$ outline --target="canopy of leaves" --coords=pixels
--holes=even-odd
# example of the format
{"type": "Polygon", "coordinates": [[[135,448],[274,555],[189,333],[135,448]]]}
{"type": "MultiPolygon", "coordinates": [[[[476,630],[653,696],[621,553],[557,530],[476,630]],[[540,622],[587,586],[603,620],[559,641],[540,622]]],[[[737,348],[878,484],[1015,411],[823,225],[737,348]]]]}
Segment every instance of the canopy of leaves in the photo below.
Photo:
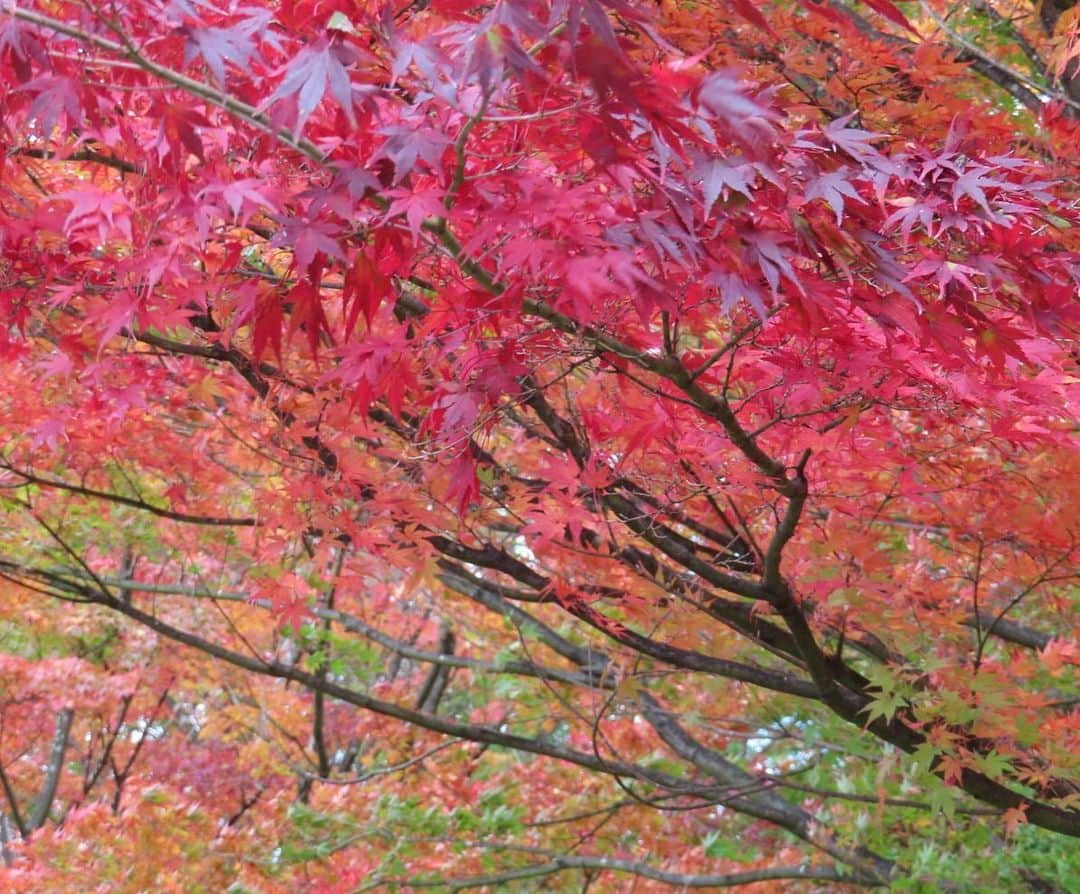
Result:
{"type": "Polygon", "coordinates": [[[1072,838],[1080,835],[1076,609],[1079,567],[1080,11],[1070,2],[748,2],[292,0],[239,2],[32,0],[0,9],[0,365],[0,669],[0,888],[48,891],[681,890],[1065,890],[1080,874],[1072,838]]]}

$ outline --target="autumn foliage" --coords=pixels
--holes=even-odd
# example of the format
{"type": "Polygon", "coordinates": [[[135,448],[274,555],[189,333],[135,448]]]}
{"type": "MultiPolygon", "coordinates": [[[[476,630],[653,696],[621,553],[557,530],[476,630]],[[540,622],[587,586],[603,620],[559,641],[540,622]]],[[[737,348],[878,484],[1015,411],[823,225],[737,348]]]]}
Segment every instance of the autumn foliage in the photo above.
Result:
{"type": "Polygon", "coordinates": [[[1071,836],[1080,836],[1076,609],[1080,572],[1080,340],[1080,9],[1069,0],[1019,2],[502,0],[206,2],[29,0],[0,9],[0,370],[0,848],[3,891],[685,890],[1065,890],[1080,874],[1071,836]]]}

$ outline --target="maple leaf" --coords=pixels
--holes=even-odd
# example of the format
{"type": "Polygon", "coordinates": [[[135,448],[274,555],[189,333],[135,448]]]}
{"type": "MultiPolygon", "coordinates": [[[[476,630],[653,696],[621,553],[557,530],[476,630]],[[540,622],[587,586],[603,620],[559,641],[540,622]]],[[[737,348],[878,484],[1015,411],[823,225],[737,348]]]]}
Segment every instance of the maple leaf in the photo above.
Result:
{"type": "Polygon", "coordinates": [[[1029,807],[1028,803],[1022,803],[1014,807],[1009,808],[1003,812],[1001,819],[1005,829],[1007,836],[1011,837],[1016,834],[1018,827],[1022,824],[1027,822],[1027,814],[1029,807]]]}
{"type": "Polygon", "coordinates": [[[180,29],[185,38],[184,59],[187,64],[196,58],[201,57],[219,84],[224,85],[226,80],[225,63],[230,63],[240,69],[246,68],[255,52],[255,46],[250,34],[235,27],[226,28],[185,26],[180,29]]]}
{"type": "Polygon", "coordinates": [[[71,355],[66,350],[58,349],[49,356],[38,363],[37,367],[45,378],[57,377],[63,379],[69,378],[75,369],[75,363],[71,355]]]}
{"type": "Polygon", "coordinates": [[[362,312],[366,323],[370,329],[373,318],[381,303],[388,297],[390,284],[388,280],[372,262],[365,250],[357,251],[345,275],[342,293],[342,298],[345,309],[345,330],[346,336],[354,330],[359,316],[362,312]]]}
{"type": "Polygon", "coordinates": [[[938,295],[939,299],[944,298],[948,287],[954,282],[960,284],[974,296],[978,295],[978,288],[970,277],[980,275],[980,271],[970,266],[939,257],[927,257],[916,265],[905,278],[904,282],[910,282],[933,272],[939,287],[938,295]]]}
{"type": "Polygon", "coordinates": [[[716,71],[703,80],[697,91],[697,100],[712,113],[732,137],[740,141],[749,150],[756,150],[773,135],[772,120],[776,117],[774,113],[752,95],[748,84],[738,78],[732,72],[716,71]]]}
{"type": "Polygon", "coordinates": [[[709,159],[700,161],[695,172],[700,178],[704,197],[705,216],[709,217],[717,199],[731,191],[739,192],[748,199],[753,199],[751,188],[756,173],[748,163],[733,165],[722,159],[709,159]]]}
{"type": "Polygon", "coordinates": [[[774,233],[756,232],[747,234],[743,237],[748,245],[750,258],[758,264],[774,295],[778,293],[781,275],[789,281],[799,290],[803,289],[783,247],[783,238],[774,233]]]}
{"type": "Polygon", "coordinates": [[[935,232],[934,222],[940,218],[946,200],[942,197],[929,196],[918,199],[908,196],[890,200],[890,204],[898,208],[884,221],[884,227],[889,228],[896,224],[900,224],[900,231],[905,244],[909,242],[912,231],[916,224],[920,225],[929,236],[933,236],[935,232]]]}
{"type": "Polygon", "coordinates": [[[598,44],[615,51],[616,55],[621,55],[614,30],[603,5],[616,6],[624,10],[632,8],[619,0],[583,0],[572,6],[568,18],[569,39],[572,44],[579,44],[582,22],[586,22],[598,44]]]}
{"type": "Polygon", "coordinates": [[[67,236],[89,229],[94,230],[99,244],[105,244],[117,234],[131,241],[132,235],[129,202],[123,192],[87,186],[57,193],[55,199],[71,203],[71,208],[63,224],[67,236]]]}
{"type": "Polygon", "coordinates": [[[299,634],[303,625],[315,617],[306,598],[297,593],[276,595],[270,607],[278,622],[280,628],[288,628],[299,634]]]}
{"type": "Polygon", "coordinates": [[[415,168],[418,159],[424,161],[430,168],[439,169],[443,152],[450,143],[449,137],[433,128],[420,125],[399,124],[382,127],[378,132],[387,138],[371,158],[373,163],[384,157],[393,163],[394,171],[393,184],[398,184],[415,168]]]}
{"type": "Polygon", "coordinates": [[[451,386],[433,403],[433,428],[450,444],[470,435],[477,421],[483,402],[482,394],[461,386],[451,386]]]}
{"type": "Polygon", "coordinates": [[[475,463],[468,455],[467,451],[459,451],[452,461],[448,465],[447,470],[449,477],[445,493],[445,498],[455,510],[459,516],[463,516],[470,505],[481,496],[480,484],[475,463]]]}
{"type": "Polygon", "coordinates": [[[813,14],[822,18],[830,24],[846,30],[853,27],[852,11],[847,8],[838,9],[830,4],[825,0],[798,0],[800,6],[813,14]]]}
{"type": "Polygon", "coordinates": [[[17,87],[15,92],[24,92],[33,95],[33,100],[26,116],[35,122],[40,133],[45,139],[49,139],[55,130],[60,114],[65,115],[71,129],[78,129],[83,121],[83,106],[81,96],[81,84],[75,78],[58,75],[37,77],[17,87]]]}
{"type": "Polygon", "coordinates": [[[1080,666],[1080,648],[1074,643],[1062,638],[1055,637],[1049,641],[1040,653],[1040,659],[1051,674],[1058,674],[1065,668],[1069,666],[1080,666]]]}
{"type": "Polygon", "coordinates": [[[267,347],[272,347],[279,363],[282,363],[282,333],[283,317],[281,299],[272,292],[259,301],[255,312],[253,332],[253,354],[256,360],[261,359],[267,347]]]}
{"type": "Polygon", "coordinates": [[[284,299],[285,305],[290,307],[290,318],[289,333],[290,337],[298,330],[305,331],[312,355],[317,358],[320,339],[324,335],[329,339],[329,325],[323,309],[322,298],[316,285],[308,280],[303,280],[290,289],[284,299]]]}
{"type": "Polygon", "coordinates": [[[291,245],[297,267],[306,273],[311,271],[320,255],[341,261],[345,259],[344,250],[339,240],[341,233],[340,227],[328,221],[291,217],[279,217],[281,227],[275,234],[271,244],[278,245],[291,245]]]}
{"type": "Polygon", "coordinates": [[[86,317],[88,323],[98,328],[103,345],[109,343],[117,335],[123,331],[131,328],[137,317],[141,304],[138,294],[131,290],[119,290],[110,299],[89,310],[86,317]]]}
{"type": "Polygon", "coordinates": [[[854,116],[852,113],[823,125],[820,130],[833,146],[849,155],[857,161],[866,162],[877,157],[879,154],[872,144],[877,140],[882,139],[880,135],[861,128],[852,128],[847,126],[854,116]]]}
{"type": "Polygon", "coordinates": [[[903,13],[889,0],[863,0],[865,4],[886,18],[904,28],[919,37],[918,31],[911,24],[903,13]]]}
{"type": "Polygon", "coordinates": [[[276,89],[266,101],[263,107],[268,107],[281,100],[290,99],[296,101],[295,133],[299,133],[324,96],[327,86],[352,126],[356,124],[354,108],[355,97],[348,68],[356,61],[357,53],[336,36],[324,35],[300,51],[295,58],[280,69],[284,76],[276,89]]]}
{"type": "Polygon", "coordinates": [[[984,189],[1005,185],[1002,180],[985,176],[991,169],[981,165],[967,165],[954,182],[952,191],[954,206],[958,203],[962,197],[968,197],[983,209],[991,219],[997,221],[1002,219],[991,209],[984,189]]]}
{"type": "Polygon", "coordinates": [[[724,271],[717,270],[709,273],[706,280],[716,286],[720,292],[724,312],[729,313],[739,302],[744,300],[748,302],[761,319],[765,319],[768,315],[764,297],[760,290],[754,286],[745,282],[740,276],[724,271]]]}
{"type": "Polygon", "coordinates": [[[6,57],[11,63],[17,82],[24,83],[33,77],[33,62],[42,67],[49,67],[49,58],[46,48],[37,32],[23,23],[9,17],[0,24],[0,57],[6,57]]]}
{"type": "Polygon", "coordinates": [[[393,190],[386,193],[393,199],[387,211],[389,216],[403,214],[414,240],[419,240],[422,226],[429,219],[438,219],[446,210],[443,204],[445,190],[434,187],[417,191],[403,190],[393,190]]]}
{"type": "Polygon", "coordinates": [[[31,447],[35,449],[43,446],[50,450],[56,450],[62,440],[66,440],[67,426],[67,421],[59,416],[54,416],[44,420],[32,429],[33,436],[31,440],[31,447]]]}
{"type": "Polygon", "coordinates": [[[219,196],[234,217],[242,223],[246,223],[250,216],[260,208],[271,210],[275,208],[273,201],[264,192],[267,185],[254,178],[242,178],[226,182],[210,182],[199,191],[197,197],[201,202],[205,202],[215,195],[219,196]]]}
{"type": "MultiPolygon", "coordinates": [[[[170,153],[179,162],[184,156],[183,149],[189,152],[201,161],[206,162],[205,151],[198,129],[212,126],[210,121],[196,110],[171,104],[165,104],[159,112],[161,119],[160,137],[158,143],[158,156],[160,160],[170,153]]],[[[235,201],[231,195],[225,199],[232,207],[235,201]]],[[[232,213],[237,214],[239,208],[234,208],[232,213]]]]}
{"type": "Polygon", "coordinates": [[[778,36],[756,5],[752,0],[733,0],[732,5],[738,14],[761,30],[775,38],[778,36]]]}
{"type": "Polygon", "coordinates": [[[838,226],[842,223],[845,196],[859,202],[863,202],[862,198],[842,171],[832,171],[817,176],[808,184],[805,195],[806,200],[818,198],[823,198],[836,215],[836,222],[838,226]]]}

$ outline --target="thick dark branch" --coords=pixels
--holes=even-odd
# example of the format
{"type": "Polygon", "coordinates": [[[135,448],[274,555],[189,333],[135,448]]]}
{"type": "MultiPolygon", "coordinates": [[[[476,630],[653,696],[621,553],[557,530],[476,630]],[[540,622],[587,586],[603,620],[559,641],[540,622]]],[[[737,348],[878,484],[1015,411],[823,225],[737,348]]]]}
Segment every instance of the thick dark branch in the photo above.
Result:
{"type": "Polygon", "coordinates": [[[666,526],[652,518],[628,498],[619,493],[605,492],[600,495],[600,502],[609,509],[632,531],[669,558],[715,587],[749,599],[761,599],[764,595],[761,585],[753,579],[729,573],[699,556],[697,547],[666,526]]]}
{"type": "MultiPolygon", "coordinates": [[[[710,656],[662,643],[639,634],[601,614],[580,597],[561,601],[563,608],[601,633],[643,655],[647,655],[676,667],[712,674],[807,698],[819,698],[818,689],[809,682],[782,672],[710,656]]],[[[512,557],[489,545],[482,550],[470,549],[444,538],[431,538],[437,549],[442,543],[459,559],[477,565],[504,571],[516,577],[515,571],[525,570],[520,580],[541,592],[549,590],[550,582],[512,557]]]]}
{"type": "MultiPolygon", "coordinates": [[[[810,814],[773,792],[765,791],[737,799],[732,805],[742,812],[764,819],[785,829],[860,871],[866,883],[885,884],[893,871],[892,862],[863,849],[852,850],[839,844],[810,814]]],[[[757,779],[717,753],[698,742],[647,692],[639,695],[644,715],[663,741],[679,756],[725,785],[740,787],[753,784],[757,779]]]]}
{"type": "MultiPolygon", "coordinates": [[[[576,674],[520,660],[503,662],[496,664],[449,653],[425,651],[391,636],[354,616],[336,609],[316,606],[310,609],[312,615],[326,622],[337,623],[348,632],[358,634],[409,660],[448,669],[461,668],[484,673],[503,673],[534,677],[575,685],[612,687],[613,683],[599,679],[591,674],[576,674]]],[[[269,610],[273,608],[271,602],[242,592],[213,591],[179,585],[159,584],[106,577],[98,577],[103,585],[126,592],[139,592],[181,596],[230,602],[241,602],[269,610]]],[[[76,589],[83,583],[68,576],[58,575],[42,570],[0,562],[3,567],[18,567],[20,573],[59,586],[76,589]]]]}
{"type": "MultiPolygon", "coordinates": [[[[437,878],[403,878],[377,877],[370,882],[371,886],[402,886],[406,889],[435,887],[455,891],[477,888],[491,889],[511,882],[551,875],[572,869],[626,873],[681,888],[720,888],[735,887],[773,880],[800,880],[834,882],[841,884],[867,884],[861,878],[829,867],[805,865],[767,868],[727,874],[697,874],[668,871],[642,863],[607,857],[566,854],[556,854],[548,861],[480,876],[455,879],[441,876],[437,878]]],[[[370,890],[366,885],[362,890],[370,890]]]]}
{"type": "Polygon", "coordinates": [[[640,781],[709,801],[714,799],[715,789],[687,784],[679,778],[626,761],[612,760],[564,746],[548,738],[533,738],[505,732],[498,727],[460,722],[441,715],[433,715],[380,699],[328,680],[320,680],[318,675],[275,660],[267,660],[239,653],[192,633],[176,627],[137,607],[114,599],[105,600],[98,591],[88,587],[85,593],[87,598],[107,607],[174,641],[195,649],[211,657],[252,673],[296,682],[312,692],[320,688],[326,695],[348,704],[450,737],[552,758],[580,766],[591,771],[640,781]]]}
{"type": "Polygon", "coordinates": [[[559,415],[544,397],[541,387],[530,377],[524,377],[522,382],[523,392],[523,402],[533,410],[561,446],[570,453],[579,467],[585,466],[591,453],[589,446],[579,435],[573,426],[559,415]]]}
{"type": "Polygon", "coordinates": [[[1004,90],[1031,112],[1039,114],[1045,106],[1044,100],[1017,79],[1010,69],[996,63],[990,58],[966,51],[961,51],[956,55],[957,60],[969,63],[972,69],[1004,90]]]}
{"type": "Polygon", "coordinates": [[[986,636],[994,636],[1011,643],[1040,651],[1046,648],[1054,637],[1050,634],[1038,631],[1006,618],[997,616],[993,612],[980,611],[977,619],[973,616],[962,622],[965,626],[982,629],[986,636]]]}
{"type": "MultiPolygon", "coordinates": [[[[973,46],[961,45],[953,34],[946,28],[946,37],[957,51],[957,59],[971,64],[972,69],[1007,92],[1033,113],[1038,114],[1045,105],[1045,101],[1029,87],[1026,79],[973,46]]],[[[830,6],[851,20],[857,29],[866,36],[884,42],[906,53],[913,53],[916,48],[915,43],[899,36],[878,30],[868,21],[840,0],[827,0],[830,6]]],[[[930,15],[935,15],[932,10],[928,10],[930,15]]]]}
{"type": "Polygon", "coordinates": [[[62,708],[57,716],[55,732],[42,788],[27,823],[28,830],[32,832],[42,827],[47,819],[56,794],[64,764],[64,759],[68,748],[70,731],[75,711],[69,708],[62,708]]]}
{"type": "MultiPolygon", "coordinates": [[[[708,791],[699,787],[688,787],[679,779],[629,763],[610,760],[564,747],[553,742],[512,735],[491,727],[460,723],[444,717],[427,714],[377,699],[328,681],[320,681],[317,675],[274,661],[266,661],[237,653],[169,624],[131,604],[112,598],[102,582],[93,586],[38,570],[34,578],[48,583],[54,577],[64,593],[79,591],[84,600],[103,604],[163,635],[248,671],[295,681],[313,691],[319,688],[333,698],[428,729],[455,737],[552,757],[603,773],[637,779],[698,797],[709,797],[708,791]]],[[[960,781],[961,788],[983,801],[1001,808],[1025,807],[1029,821],[1039,826],[1080,837],[1080,812],[1056,808],[1024,797],[981,774],[964,769],[960,781]]],[[[869,703],[869,697],[850,693],[829,707],[852,722],[866,725],[878,737],[911,753],[923,740],[922,735],[895,720],[888,723],[878,719],[867,725],[861,715],[869,703]]]]}
{"type": "Polygon", "coordinates": [[[144,168],[125,160],[89,149],[82,149],[66,154],[48,150],[28,147],[22,147],[8,151],[8,155],[13,155],[44,160],[53,160],[61,162],[75,162],[99,164],[126,173],[141,175],[145,173],[144,168]]]}
{"type": "Polygon", "coordinates": [[[780,566],[783,549],[795,534],[808,494],[808,487],[805,475],[805,469],[811,452],[807,450],[802,456],[795,470],[795,475],[791,482],[791,491],[787,509],[767,548],[763,563],[762,583],[766,590],[772,590],[778,587],[782,582],[780,566]]]}
{"type": "MultiPolygon", "coordinates": [[[[721,513],[721,520],[729,526],[729,530],[725,532],[718,531],[674,506],[660,500],[627,478],[621,478],[614,484],[624,490],[634,499],[649,506],[718,547],[720,551],[711,550],[715,564],[745,573],[760,573],[759,563],[752,547],[740,533],[731,526],[726,516],[721,513]]],[[[703,548],[688,540],[697,550],[703,548]]]]}
{"type": "Polygon", "coordinates": [[[706,655],[659,642],[630,630],[622,624],[611,620],[579,598],[569,598],[561,603],[566,610],[595,629],[642,655],[646,655],[675,667],[702,672],[809,699],[820,699],[820,690],[811,682],[782,672],[706,655]]]}
{"type": "MultiPolygon", "coordinates": [[[[1045,61],[1036,49],[1024,36],[1011,19],[1002,15],[986,0],[971,0],[970,7],[988,18],[996,32],[1003,30],[1007,32],[1007,44],[1020,48],[1037,73],[1042,78],[1049,78],[1049,72],[1045,61]]],[[[1054,0],[1050,0],[1041,4],[1041,10],[1045,12],[1049,8],[1055,5],[1054,0]]],[[[1075,0],[1064,0],[1071,5],[1075,0]]]]}
{"type": "Polygon", "coordinates": [[[502,596],[493,586],[469,573],[463,567],[440,559],[439,564],[441,572],[437,577],[452,590],[473,600],[504,617],[519,629],[533,634],[542,642],[561,656],[573,662],[599,679],[607,670],[610,660],[604,653],[590,647],[576,645],[533,616],[502,596]]]}
{"type": "MultiPolygon", "coordinates": [[[[25,838],[29,832],[27,825],[22,816],[18,805],[18,801],[12,785],[9,778],[3,768],[2,763],[0,763],[0,781],[14,821],[17,829],[20,835],[25,838]]],[[[0,823],[4,820],[2,813],[0,813],[0,823]]]]}
{"type": "Polygon", "coordinates": [[[170,510],[138,499],[85,487],[71,483],[43,477],[17,468],[6,462],[0,462],[0,468],[6,469],[29,483],[42,487],[51,488],[131,507],[167,519],[188,524],[227,527],[250,527],[260,525],[256,518],[244,517],[234,518],[197,515],[170,510]]]}
{"type": "MultiPolygon", "coordinates": [[[[456,738],[554,758],[576,764],[590,770],[620,777],[631,778],[688,795],[707,799],[714,802],[718,799],[736,810],[766,819],[783,816],[778,804],[774,810],[751,812],[743,803],[745,798],[727,791],[687,784],[684,780],[637,765],[575,750],[546,739],[522,737],[488,726],[462,723],[445,717],[387,702],[337,684],[291,665],[241,654],[197,635],[176,627],[126,602],[103,598],[99,591],[87,587],[86,596],[162,635],[247,671],[293,681],[312,691],[320,691],[343,702],[456,738]]],[[[752,788],[761,788],[760,780],[747,776],[752,788]]],[[[812,844],[823,847],[816,838],[799,835],[812,844]]],[[[788,831],[799,834],[790,824],[780,823],[788,831]]],[[[833,854],[839,859],[845,859],[838,853],[833,854]]]]}
{"type": "Polygon", "coordinates": [[[792,634],[814,682],[829,705],[834,707],[843,697],[838,689],[834,668],[824,654],[806,618],[803,608],[787,582],[783,579],[780,568],[783,549],[794,535],[809,492],[804,470],[811,454],[806,450],[796,468],[786,511],[769,544],[765,554],[762,583],[766,599],[777,608],[792,634]]]}
{"type": "MultiPolygon", "coordinates": [[[[436,713],[443,694],[449,681],[451,670],[447,665],[437,664],[432,666],[415,701],[417,710],[427,713],[436,713]]],[[[452,629],[444,622],[439,644],[439,653],[445,655],[452,655],[454,651],[455,637],[452,629]]]]}
{"type": "MultiPolygon", "coordinates": [[[[612,336],[589,326],[584,326],[540,299],[526,299],[523,306],[526,311],[545,320],[561,331],[582,338],[596,350],[610,353],[630,361],[640,368],[668,380],[678,388],[699,411],[719,422],[734,446],[783,493],[787,492],[788,482],[784,465],[766,453],[741,425],[727,401],[704,388],[689,370],[676,357],[658,357],[648,352],[634,348],[612,336]]],[[[462,258],[454,255],[459,264],[463,263],[462,258]]],[[[552,430],[558,439],[560,433],[552,430]]]]}
{"type": "MultiPolygon", "coordinates": [[[[316,690],[313,700],[312,738],[320,777],[326,777],[330,774],[332,767],[331,753],[327,743],[327,733],[325,721],[325,693],[316,690]]],[[[333,565],[332,583],[325,600],[326,611],[334,611],[338,585],[347,550],[342,546],[337,549],[333,565]]],[[[321,645],[325,652],[322,661],[316,671],[317,676],[322,680],[326,680],[329,671],[330,659],[330,635],[332,628],[332,618],[323,618],[322,632],[324,640],[321,645]]]]}

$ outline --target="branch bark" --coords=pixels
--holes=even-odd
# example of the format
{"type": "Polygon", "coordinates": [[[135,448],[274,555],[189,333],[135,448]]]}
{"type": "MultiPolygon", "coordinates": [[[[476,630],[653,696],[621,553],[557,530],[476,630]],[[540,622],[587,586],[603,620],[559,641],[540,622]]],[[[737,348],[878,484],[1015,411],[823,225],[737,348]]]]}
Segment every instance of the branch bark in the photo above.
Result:
{"type": "Polygon", "coordinates": [[[68,748],[70,731],[75,712],[69,708],[63,708],[57,713],[55,732],[42,788],[27,822],[27,828],[30,833],[42,827],[47,819],[56,794],[64,764],[64,759],[68,748]]]}

